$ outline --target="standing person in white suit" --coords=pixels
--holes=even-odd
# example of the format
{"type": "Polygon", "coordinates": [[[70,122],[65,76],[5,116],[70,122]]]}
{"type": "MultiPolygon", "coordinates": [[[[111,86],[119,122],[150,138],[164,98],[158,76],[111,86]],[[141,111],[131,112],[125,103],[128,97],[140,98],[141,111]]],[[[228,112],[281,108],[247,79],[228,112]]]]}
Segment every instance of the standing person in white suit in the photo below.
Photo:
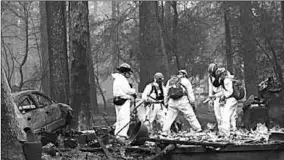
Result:
{"type": "Polygon", "coordinates": [[[130,121],[130,110],[131,100],[136,96],[135,91],[135,89],[131,88],[131,87],[127,79],[128,78],[130,78],[132,71],[132,70],[129,64],[125,63],[123,63],[116,69],[120,72],[112,74],[113,80],[114,78],[113,85],[113,97],[114,95],[113,103],[115,104],[116,116],[115,131],[115,135],[121,140],[126,140],[128,137],[127,132],[129,128],[129,125],[127,125],[130,121]]]}
{"type": "Polygon", "coordinates": [[[165,97],[164,101],[166,106],[168,106],[168,109],[163,128],[163,135],[167,135],[170,131],[170,128],[177,116],[179,111],[183,112],[184,116],[191,126],[196,132],[201,132],[202,130],[201,126],[197,118],[196,117],[194,110],[195,97],[193,91],[192,86],[188,78],[187,77],[187,72],[184,70],[179,70],[178,75],[174,77],[169,80],[166,86],[165,93],[165,97]]]}
{"type": "MultiPolygon", "coordinates": [[[[217,76],[216,77],[216,72],[218,68],[216,63],[211,63],[208,68],[208,72],[209,76],[208,78],[209,90],[209,97],[211,97],[215,94],[222,91],[221,85],[217,76]]],[[[214,107],[214,112],[217,123],[217,126],[219,130],[221,125],[222,119],[222,107],[220,107],[220,97],[211,98],[211,99],[212,100],[208,101],[210,107],[214,107]]]]}
{"type": "Polygon", "coordinates": [[[216,74],[219,78],[219,82],[221,85],[221,92],[219,92],[213,95],[213,97],[220,98],[221,103],[222,101],[221,107],[223,107],[222,112],[222,116],[221,125],[219,128],[219,130],[220,134],[228,136],[232,132],[236,131],[237,127],[236,128],[237,109],[237,105],[238,101],[237,100],[233,95],[234,90],[233,87],[233,80],[234,76],[232,75],[227,71],[223,68],[221,68],[216,71],[216,74]]]}
{"type": "MultiPolygon", "coordinates": [[[[214,111],[217,122],[218,130],[222,131],[223,122],[227,123],[228,115],[233,118],[230,118],[233,120],[237,113],[233,112],[232,111],[233,115],[230,115],[232,113],[228,113],[227,109],[231,107],[224,107],[227,102],[229,103],[226,106],[230,105],[231,98],[230,96],[228,101],[227,100],[225,95],[232,94],[233,92],[233,88],[232,86],[228,86],[227,87],[228,83],[232,83],[233,75],[228,71],[224,68],[219,68],[218,69],[217,64],[211,63],[208,68],[209,78],[208,80],[209,84],[209,97],[211,97],[211,100],[209,101],[209,105],[214,107],[214,111]],[[224,88],[229,88],[228,90],[224,88]],[[232,81],[230,82],[227,81],[232,81]]],[[[232,125],[236,124],[232,121],[232,125]]],[[[235,128],[235,127],[236,126],[232,127],[235,128]]]]}
{"type": "Polygon", "coordinates": [[[142,94],[142,100],[144,101],[146,109],[145,122],[144,122],[147,127],[149,132],[152,133],[153,133],[153,123],[155,118],[162,128],[163,124],[166,114],[166,108],[165,108],[163,103],[164,97],[165,88],[163,83],[164,79],[164,77],[162,73],[158,72],[154,74],[154,81],[147,85],[144,90],[142,94]]]}

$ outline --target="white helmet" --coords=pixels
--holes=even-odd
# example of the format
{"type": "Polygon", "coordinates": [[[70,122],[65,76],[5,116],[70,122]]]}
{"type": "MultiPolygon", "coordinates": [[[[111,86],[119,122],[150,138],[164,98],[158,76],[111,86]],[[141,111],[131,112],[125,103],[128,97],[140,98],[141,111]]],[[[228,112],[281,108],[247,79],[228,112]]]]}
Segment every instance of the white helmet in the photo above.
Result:
{"type": "Polygon", "coordinates": [[[129,64],[125,63],[123,63],[118,67],[116,68],[118,71],[123,73],[128,72],[133,72],[129,64]]]}
{"type": "Polygon", "coordinates": [[[179,69],[178,74],[182,74],[186,77],[188,77],[188,74],[186,70],[184,69],[181,70],[180,71],[179,69]]]}
{"type": "Polygon", "coordinates": [[[154,79],[157,80],[159,79],[162,80],[164,79],[164,75],[160,72],[158,72],[154,74],[154,79]]]}

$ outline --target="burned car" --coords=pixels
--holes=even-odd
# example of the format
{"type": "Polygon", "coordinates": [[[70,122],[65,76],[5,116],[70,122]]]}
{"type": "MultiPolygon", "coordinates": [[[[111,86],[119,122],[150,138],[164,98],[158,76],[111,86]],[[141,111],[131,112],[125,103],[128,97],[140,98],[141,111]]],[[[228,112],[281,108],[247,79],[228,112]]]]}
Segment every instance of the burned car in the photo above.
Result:
{"type": "Polygon", "coordinates": [[[12,97],[16,105],[15,109],[16,114],[16,118],[22,131],[26,128],[30,128],[33,132],[37,134],[41,132],[41,131],[52,132],[58,131],[65,128],[65,127],[69,126],[72,118],[72,109],[69,105],[55,102],[47,96],[40,92],[35,90],[28,90],[12,93],[12,97]]]}

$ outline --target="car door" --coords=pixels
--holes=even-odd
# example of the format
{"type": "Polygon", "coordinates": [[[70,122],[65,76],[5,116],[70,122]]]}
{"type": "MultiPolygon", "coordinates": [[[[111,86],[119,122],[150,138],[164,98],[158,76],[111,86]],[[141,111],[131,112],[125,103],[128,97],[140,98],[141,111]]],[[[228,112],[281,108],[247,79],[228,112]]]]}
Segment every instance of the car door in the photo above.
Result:
{"type": "Polygon", "coordinates": [[[65,124],[61,120],[61,113],[62,115],[60,108],[58,104],[52,102],[49,98],[44,95],[36,92],[32,94],[32,95],[39,107],[40,108],[44,109],[45,114],[46,118],[46,131],[50,131],[49,132],[53,131],[58,128],[65,124]]]}
{"type": "Polygon", "coordinates": [[[45,128],[46,126],[46,120],[45,113],[41,110],[43,109],[38,108],[37,105],[29,93],[25,95],[21,95],[18,100],[18,106],[19,110],[23,115],[24,119],[26,120],[29,127],[36,133],[45,128]]]}

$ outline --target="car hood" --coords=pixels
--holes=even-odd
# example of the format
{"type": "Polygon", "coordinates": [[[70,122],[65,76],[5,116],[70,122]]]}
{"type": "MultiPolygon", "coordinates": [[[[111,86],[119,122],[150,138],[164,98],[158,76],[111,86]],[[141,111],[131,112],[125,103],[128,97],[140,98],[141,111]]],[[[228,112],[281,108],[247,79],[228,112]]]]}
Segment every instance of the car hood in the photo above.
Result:
{"type": "Polygon", "coordinates": [[[73,110],[69,105],[62,103],[58,103],[60,107],[61,110],[66,113],[74,111],[73,110]]]}

